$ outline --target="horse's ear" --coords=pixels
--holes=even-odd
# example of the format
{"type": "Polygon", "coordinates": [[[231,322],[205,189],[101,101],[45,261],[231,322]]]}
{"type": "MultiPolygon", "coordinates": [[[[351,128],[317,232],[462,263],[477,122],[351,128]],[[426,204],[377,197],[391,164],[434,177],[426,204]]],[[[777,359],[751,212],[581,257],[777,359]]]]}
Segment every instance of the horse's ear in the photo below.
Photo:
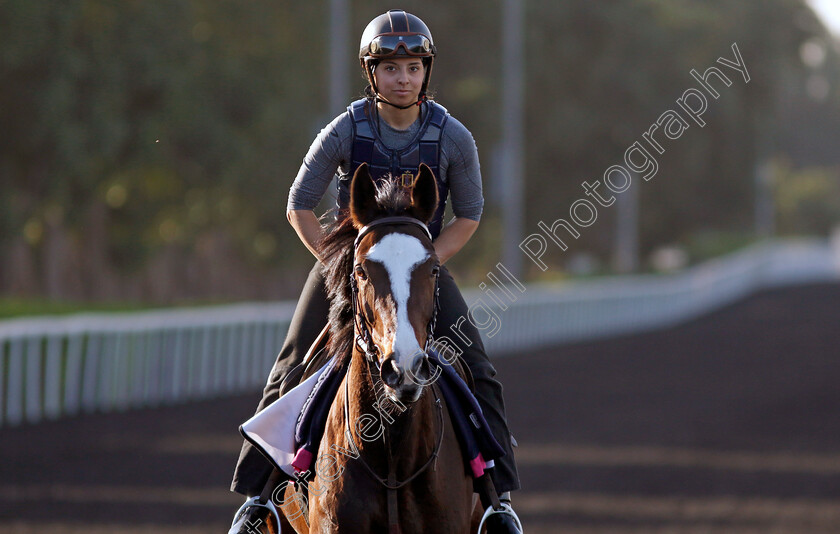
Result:
{"type": "Polygon", "coordinates": [[[425,164],[421,163],[419,168],[419,172],[412,189],[411,194],[413,216],[423,222],[427,224],[431,221],[436,211],[438,204],[438,193],[437,184],[432,170],[425,164]]]}
{"type": "Polygon", "coordinates": [[[366,225],[374,219],[377,213],[378,207],[376,201],[376,192],[374,183],[371,177],[367,163],[362,163],[357,169],[352,179],[350,187],[350,213],[354,224],[357,228],[361,228],[366,225]]]}

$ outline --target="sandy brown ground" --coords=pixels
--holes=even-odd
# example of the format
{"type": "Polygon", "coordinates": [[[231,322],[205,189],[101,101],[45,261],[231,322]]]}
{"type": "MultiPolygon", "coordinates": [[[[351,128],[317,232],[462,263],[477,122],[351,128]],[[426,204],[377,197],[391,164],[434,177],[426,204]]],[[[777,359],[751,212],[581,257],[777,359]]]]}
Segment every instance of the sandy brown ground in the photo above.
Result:
{"type": "MultiPolygon", "coordinates": [[[[495,360],[505,387],[509,418],[519,444],[517,451],[523,486],[514,501],[529,533],[609,534],[700,533],[840,533],[840,285],[822,285],[769,291],[679,328],[538,351],[495,360]]],[[[252,412],[258,393],[252,395],[160,409],[80,417],[33,426],[0,430],[0,533],[186,534],[224,532],[241,499],[226,491],[240,442],[236,428],[252,412]]]]}

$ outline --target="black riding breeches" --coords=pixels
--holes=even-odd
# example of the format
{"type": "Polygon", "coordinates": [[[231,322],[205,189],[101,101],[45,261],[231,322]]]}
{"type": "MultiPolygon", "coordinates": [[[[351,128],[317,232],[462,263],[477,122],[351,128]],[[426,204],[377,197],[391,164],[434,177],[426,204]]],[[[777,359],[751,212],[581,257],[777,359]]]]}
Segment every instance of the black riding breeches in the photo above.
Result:
{"type": "MultiPolygon", "coordinates": [[[[435,337],[446,336],[457,347],[472,373],[475,383],[476,395],[485,417],[494,435],[505,450],[505,456],[497,461],[490,474],[499,493],[519,489],[520,485],[511,443],[511,435],[506,422],[502,385],[495,379],[496,371],[485,352],[478,330],[467,319],[468,308],[447,268],[441,267],[439,286],[440,310],[437,317],[435,337]],[[459,332],[472,344],[467,345],[450,327],[457,324],[459,332]]],[[[328,321],[328,301],[320,262],[316,264],[311,271],[301,294],[284,343],[265,386],[262,399],[257,408],[257,413],[279,398],[280,387],[284,379],[292,369],[303,361],[306,353],[328,321]]],[[[272,464],[254,447],[245,440],[234,474],[230,490],[249,496],[260,495],[273,469],[272,464]]]]}

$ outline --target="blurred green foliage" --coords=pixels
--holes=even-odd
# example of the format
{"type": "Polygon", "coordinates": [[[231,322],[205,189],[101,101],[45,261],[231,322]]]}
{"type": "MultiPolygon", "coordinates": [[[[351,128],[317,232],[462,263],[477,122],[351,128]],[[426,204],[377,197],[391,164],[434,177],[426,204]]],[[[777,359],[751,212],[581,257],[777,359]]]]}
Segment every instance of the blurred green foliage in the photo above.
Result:
{"type": "Polygon", "coordinates": [[[825,230],[840,222],[840,182],[837,168],[811,167],[796,169],[792,168],[789,161],[777,161],[773,168],[774,185],[776,189],[776,201],[779,227],[783,233],[807,235],[825,233],[825,230]]]}
{"type": "Polygon", "coordinates": [[[43,299],[21,298],[0,298],[0,319],[20,317],[28,317],[46,315],[67,315],[82,312],[105,312],[136,311],[143,308],[140,304],[133,303],[76,303],[43,299]]]}
{"type": "MultiPolygon", "coordinates": [[[[315,133],[326,123],[328,2],[185,0],[155,2],[96,0],[1,0],[0,5],[0,286],[4,294],[88,300],[116,299],[161,302],[193,298],[276,298],[296,295],[310,257],[285,222],[285,194],[315,133]]],[[[567,215],[568,206],[583,195],[582,181],[598,179],[690,87],[698,87],[689,70],[705,71],[720,56],[731,58],[731,43],[737,42],[752,79],[747,85],[733,70],[733,84],[709,103],[705,127],[692,126],[680,140],[668,142],[658,173],[641,191],[641,244],[644,252],[664,243],[689,243],[697,233],[750,233],[754,167],[759,158],[784,153],[794,169],[818,163],[829,169],[835,156],[832,142],[814,146],[811,129],[838,132],[837,54],[831,39],[802,0],[739,1],[735,0],[578,0],[564,2],[526,2],[527,228],[567,215]],[[824,50],[824,60],[804,62],[802,51],[807,42],[824,50]],[[820,91],[814,76],[827,81],[828,91],[820,91]]],[[[494,165],[500,134],[500,56],[506,37],[500,33],[501,2],[469,0],[460,3],[409,0],[401,6],[423,17],[432,29],[439,50],[432,85],[438,99],[474,132],[482,159],[487,203],[481,230],[452,265],[467,278],[479,278],[497,260],[499,249],[499,181],[494,165]]],[[[827,172],[818,186],[803,177],[780,182],[781,230],[823,232],[837,220],[836,204],[822,202],[837,191],[837,175],[827,172]],[[821,214],[802,223],[803,201],[808,215],[821,214]]],[[[352,28],[345,58],[355,66],[359,33],[369,19],[393,6],[377,0],[351,1],[352,28]]],[[[604,258],[610,254],[614,214],[603,209],[603,218],[572,246],[604,258]]],[[[365,85],[354,66],[350,101],[365,85]]],[[[560,254],[546,261],[562,266],[560,254]]]]}

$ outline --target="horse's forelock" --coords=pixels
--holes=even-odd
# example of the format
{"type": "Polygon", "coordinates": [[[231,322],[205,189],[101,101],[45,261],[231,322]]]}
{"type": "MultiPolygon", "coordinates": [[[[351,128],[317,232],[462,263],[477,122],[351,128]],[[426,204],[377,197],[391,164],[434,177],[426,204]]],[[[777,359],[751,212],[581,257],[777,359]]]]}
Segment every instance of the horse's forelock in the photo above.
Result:
{"type": "Polygon", "coordinates": [[[397,181],[390,178],[387,178],[376,184],[376,202],[383,212],[382,216],[392,216],[401,215],[407,212],[411,206],[411,199],[410,192],[397,181]]]}

